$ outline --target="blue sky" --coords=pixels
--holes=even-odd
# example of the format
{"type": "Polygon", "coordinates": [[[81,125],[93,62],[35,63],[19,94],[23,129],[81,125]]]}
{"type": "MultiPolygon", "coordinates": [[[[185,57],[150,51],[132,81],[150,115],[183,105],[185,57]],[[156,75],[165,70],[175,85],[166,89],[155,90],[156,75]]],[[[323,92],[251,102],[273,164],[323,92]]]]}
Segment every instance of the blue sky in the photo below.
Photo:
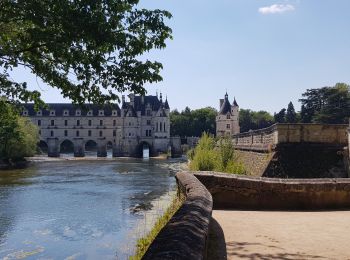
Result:
{"type": "MultiPolygon", "coordinates": [[[[166,49],[152,52],[147,56],[163,63],[164,67],[162,74],[165,81],[147,86],[148,94],[155,94],[157,90],[168,96],[171,108],[183,109],[187,106],[193,109],[208,106],[212,106],[218,109],[218,99],[223,97],[226,89],[232,101],[235,96],[241,108],[249,108],[255,110],[266,110],[272,113],[278,111],[292,101],[297,109],[301,108],[297,100],[306,89],[333,85],[338,82],[350,83],[350,0],[296,0],[292,1],[238,0],[141,0],[142,6],[153,8],[166,9],[174,15],[169,24],[173,30],[174,39],[169,41],[166,49]]],[[[25,78],[32,88],[42,89],[45,102],[64,102],[58,91],[53,90],[34,78],[28,76],[27,72],[19,71],[13,74],[17,80],[25,78]]]]}

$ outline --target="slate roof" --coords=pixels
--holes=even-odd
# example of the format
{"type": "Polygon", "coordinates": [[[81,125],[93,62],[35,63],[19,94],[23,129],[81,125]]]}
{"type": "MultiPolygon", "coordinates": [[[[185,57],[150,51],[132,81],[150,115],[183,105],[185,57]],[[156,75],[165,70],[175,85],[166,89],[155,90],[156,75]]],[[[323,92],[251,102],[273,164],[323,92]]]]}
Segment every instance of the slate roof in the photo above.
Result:
{"type": "MultiPolygon", "coordinates": [[[[142,97],[140,96],[134,96],[134,107],[135,111],[141,111],[141,115],[143,116],[146,115],[146,107],[149,103],[152,111],[157,111],[162,107],[164,107],[166,109],[170,109],[167,100],[166,100],[164,104],[159,100],[157,96],[153,96],[149,95],[151,96],[144,96],[144,101],[142,104],[142,97]]],[[[124,102],[122,106],[122,109],[128,109],[130,105],[130,102],[124,102]]]]}
{"type": "Polygon", "coordinates": [[[237,104],[235,97],[234,99],[233,106],[238,106],[238,102],[237,104]]]}
{"type": "Polygon", "coordinates": [[[226,93],[224,101],[220,109],[219,114],[223,115],[227,115],[226,114],[231,112],[231,105],[228,99],[228,97],[227,93],[226,93]]]}
{"type": "MultiPolygon", "coordinates": [[[[94,116],[98,116],[99,110],[104,110],[104,116],[112,116],[112,111],[115,110],[117,111],[117,115],[119,116],[121,115],[121,111],[118,105],[116,104],[104,105],[84,104],[85,108],[85,109],[73,104],[69,103],[48,103],[48,109],[43,109],[42,112],[42,116],[49,116],[50,110],[54,110],[56,116],[63,116],[64,111],[68,109],[69,115],[70,116],[75,116],[76,112],[76,110],[81,110],[81,116],[86,116],[88,111],[92,109],[93,115],[94,116]]],[[[36,116],[37,112],[34,109],[34,104],[30,103],[26,103],[28,104],[23,104],[23,107],[28,111],[28,115],[31,116],[36,116]]]]}

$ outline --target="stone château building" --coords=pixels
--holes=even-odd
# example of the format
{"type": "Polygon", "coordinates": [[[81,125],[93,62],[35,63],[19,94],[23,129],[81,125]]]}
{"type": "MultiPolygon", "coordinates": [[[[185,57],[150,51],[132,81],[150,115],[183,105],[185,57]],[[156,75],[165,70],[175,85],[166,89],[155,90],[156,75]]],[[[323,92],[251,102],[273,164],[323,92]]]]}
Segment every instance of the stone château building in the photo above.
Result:
{"type": "Polygon", "coordinates": [[[85,149],[89,146],[95,146],[97,150],[97,156],[102,157],[107,156],[107,147],[111,148],[113,152],[113,156],[141,156],[144,146],[148,147],[151,155],[171,151],[176,154],[181,152],[181,147],[180,138],[170,138],[170,108],[167,99],[163,102],[162,94],[155,96],[138,96],[131,93],[127,102],[124,95],[122,98],[122,104],[121,108],[116,104],[102,106],[86,104],[86,110],[72,104],[48,104],[49,110],[43,110],[35,111],[33,104],[26,104],[24,109],[22,115],[30,117],[31,121],[39,127],[40,141],[42,146],[47,147],[48,155],[52,157],[57,157],[63,149],[63,145],[69,143],[74,148],[74,156],[81,157],[85,155],[85,149]]]}
{"type": "Polygon", "coordinates": [[[228,98],[228,94],[226,92],[224,99],[220,99],[220,109],[218,114],[216,117],[216,136],[224,136],[226,135],[231,136],[240,132],[239,121],[239,107],[235,99],[235,97],[232,105],[231,105],[228,98]]]}

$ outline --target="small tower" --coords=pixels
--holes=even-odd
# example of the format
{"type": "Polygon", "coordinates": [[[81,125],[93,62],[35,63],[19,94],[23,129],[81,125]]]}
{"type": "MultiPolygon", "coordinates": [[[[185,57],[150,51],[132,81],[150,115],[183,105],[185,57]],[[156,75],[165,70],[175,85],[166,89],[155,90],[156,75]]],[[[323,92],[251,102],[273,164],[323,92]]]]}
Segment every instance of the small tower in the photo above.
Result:
{"type": "Polygon", "coordinates": [[[231,136],[240,132],[239,123],[239,107],[237,103],[235,97],[232,106],[229,101],[227,91],[223,99],[220,99],[220,109],[218,114],[216,118],[216,135],[219,136],[231,136]]]}

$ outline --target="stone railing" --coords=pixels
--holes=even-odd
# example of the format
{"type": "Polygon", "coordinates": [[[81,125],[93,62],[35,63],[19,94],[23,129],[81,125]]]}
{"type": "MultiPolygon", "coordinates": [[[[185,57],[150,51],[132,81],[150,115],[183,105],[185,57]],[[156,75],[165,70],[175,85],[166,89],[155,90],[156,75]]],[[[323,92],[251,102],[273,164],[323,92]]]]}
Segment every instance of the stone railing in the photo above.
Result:
{"type": "Polygon", "coordinates": [[[350,179],[287,179],[267,178],[251,177],[247,176],[205,172],[194,172],[193,174],[205,185],[212,195],[215,209],[253,209],[258,210],[262,209],[275,210],[300,210],[341,209],[350,208],[350,179]]]}
{"type": "Polygon", "coordinates": [[[342,124],[337,125],[333,124],[276,124],[267,128],[256,130],[234,135],[232,138],[233,142],[237,149],[263,151],[268,151],[276,148],[277,145],[285,143],[314,143],[330,145],[346,146],[348,142],[347,131],[348,133],[348,125],[342,124]]]}
{"type": "Polygon", "coordinates": [[[151,245],[142,259],[206,259],[206,250],[209,227],[213,204],[211,195],[202,183],[192,174],[184,172],[179,172],[176,176],[178,187],[180,191],[185,195],[185,200],[183,204],[161,231],[151,245]]]}

